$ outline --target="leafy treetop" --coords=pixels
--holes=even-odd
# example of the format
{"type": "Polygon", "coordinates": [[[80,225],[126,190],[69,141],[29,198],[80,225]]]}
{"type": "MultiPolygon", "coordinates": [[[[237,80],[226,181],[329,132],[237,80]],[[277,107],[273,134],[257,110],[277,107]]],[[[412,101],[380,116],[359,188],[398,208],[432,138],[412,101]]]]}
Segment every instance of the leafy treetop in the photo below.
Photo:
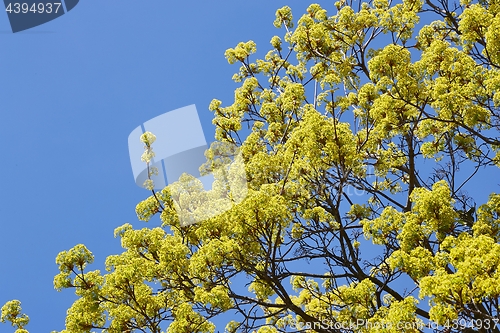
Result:
{"type": "MultiPolygon", "coordinates": [[[[253,61],[257,45],[250,40],[226,51],[228,63],[241,65],[233,80],[241,83],[230,106],[214,99],[209,107],[213,112],[217,141],[237,144],[242,151],[249,188],[247,198],[229,211],[193,225],[181,227],[168,187],[150,196],[136,207],[138,218],[147,221],[159,214],[162,226],[135,230],[129,223],[115,229],[125,251],[106,258],[106,273],[86,270],[93,260],[92,253],[81,244],[57,256],[60,273],[54,278],[55,289],[73,288],[78,297],[67,313],[65,332],[191,332],[215,332],[214,319],[227,311],[235,316],[226,326],[227,332],[291,332],[303,327],[305,332],[367,332],[421,332],[423,322],[432,322],[441,333],[466,331],[457,325],[445,327],[454,320],[481,325],[472,330],[499,332],[500,270],[500,194],[492,193],[486,202],[478,202],[467,193],[479,184],[471,182],[482,174],[494,180],[500,166],[500,1],[404,0],[398,3],[382,0],[363,2],[340,0],[330,14],[318,4],[312,4],[296,22],[289,7],[278,9],[274,25],[284,30],[282,36],[271,37],[271,51],[253,61]]],[[[2,320],[9,320],[20,328],[26,323],[19,318],[18,303],[2,307],[2,320]]],[[[215,144],[207,153],[209,170],[224,156],[215,144]]],[[[152,156],[152,146],[146,138],[146,160],[152,156]]]]}

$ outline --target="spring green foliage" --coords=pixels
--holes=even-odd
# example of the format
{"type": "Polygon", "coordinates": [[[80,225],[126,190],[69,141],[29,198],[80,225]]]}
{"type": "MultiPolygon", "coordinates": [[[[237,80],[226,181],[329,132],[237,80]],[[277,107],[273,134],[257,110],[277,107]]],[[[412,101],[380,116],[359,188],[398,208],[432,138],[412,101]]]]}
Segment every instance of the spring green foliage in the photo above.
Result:
{"type": "Polygon", "coordinates": [[[5,323],[10,322],[12,326],[16,327],[15,333],[27,333],[29,332],[23,328],[29,323],[29,317],[25,314],[21,313],[21,305],[20,301],[16,300],[12,300],[7,302],[6,304],[2,306],[1,311],[0,322],[5,323]]]}
{"type": "MultiPolygon", "coordinates": [[[[500,194],[492,193],[486,202],[478,202],[468,195],[476,175],[486,172],[491,180],[498,180],[500,161],[500,6],[499,0],[450,2],[407,0],[397,3],[381,0],[365,2],[342,0],[327,10],[314,3],[297,21],[288,7],[278,9],[274,24],[283,34],[271,38],[271,50],[260,59],[251,40],[226,51],[227,62],[241,66],[232,79],[241,83],[228,107],[218,100],[211,102],[217,141],[237,144],[242,151],[249,188],[247,198],[228,211],[194,225],[181,227],[167,187],[137,205],[138,219],[146,221],[158,215],[162,226],[134,230],[129,223],[116,229],[115,236],[120,237],[124,252],[106,259],[106,272],[88,270],[94,256],[82,244],[57,255],[60,272],[53,281],[56,289],[74,289],[78,297],[67,313],[65,333],[96,332],[215,332],[214,320],[222,313],[231,313],[234,320],[227,323],[226,331],[267,333],[293,331],[293,327],[303,327],[305,332],[337,332],[333,326],[365,323],[348,327],[349,332],[418,332],[424,322],[444,325],[458,319],[482,325],[481,332],[500,332],[493,321],[499,318],[500,286],[500,194]]],[[[21,329],[28,319],[19,315],[19,304],[10,302],[2,310],[2,320],[9,320],[21,329]]],[[[209,163],[216,164],[220,156],[215,149],[208,151],[209,163]]],[[[441,332],[459,332],[461,328],[440,326],[441,332]]],[[[145,159],[151,158],[154,145],[147,143],[145,159]]]]}

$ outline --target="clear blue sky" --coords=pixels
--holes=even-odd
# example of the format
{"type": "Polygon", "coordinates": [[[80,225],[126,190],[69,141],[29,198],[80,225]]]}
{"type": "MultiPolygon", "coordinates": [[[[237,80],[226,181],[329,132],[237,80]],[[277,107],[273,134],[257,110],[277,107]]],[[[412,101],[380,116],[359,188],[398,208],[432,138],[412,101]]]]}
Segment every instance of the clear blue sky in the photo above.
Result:
{"type": "MultiPolygon", "coordinates": [[[[0,306],[10,299],[21,299],[23,309],[30,317],[31,321],[27,328],[32,332],[47,332],[64,329],[65,312],[75,298],[71,289],[58,293],[53,288],[53,278],[58,272],[54,257],[60,252],[82,242],[95,254],[96,262],[90,269],[102,269],[106,256],[121,252],[119,241],[113,237],[113,229],[129,221],[137,228],[158,225],[157,219],[146,224],[137,220],[134,208],[149,192],[135,185],[129,159],[127,141],[130,132],[145,121],[170,110],[196,103],[208,143],[213,141],[212,115],[207,108],[213,98],[221,99],[226,106],[232,102],[235,85],[230,78],[239,67],[228,65],[223,52],[241,41],[254,40],[261,55],[270,48],[269,41],[273,35],[283,33],[272,26],[275,10],[285,4],[291,6],[297,19],[302,15],[310,2],[302,0],[244,1],[181,1],[149,0],[145,1],[117,0],[101,1],[89,0],[81,2],[69,13],[51,22],[24,32],[12,34],[5,12],[0,15],[0,177],[0,306]]],[[[316,1],[333,13],[333,1],[316,1]]],[[[0,332],[14,332],[9,325],[0,325],[0,332]]],[[[483,189],[479,203],[486,199],[488,192],[483,189]]]]}
{"type": "MultiPolygon", "coordinates": [[[[19,299],[31,320],[27,328],[32,332],[46,332],[63,329],[66,310],[75,299],[70,289],[59,293],[53,289],[53,276],[58,273],[55,258],[58,253],[80,243],[85,244],[96,256],[95,269],[102,269],[105,256],[121,252],[119,241],[113,237],[113,229],[129,221],[138,229],[146,224],[137,220],[134,209],[149,193],[135,185],[129,159],[127,141],[130,132],[145,121],[170,110],[196,103],[208,142],[213,141],[214,130],[208,105],[213,98],[221,98],[226,105],[231,103],[236,85],[230,79],[238,67],[228,65],[223,52],[241,41],[254,40],[261,51],[268,51],[271,36],[283,33],[272,26],[276,9],[286,4],[294,8],[298,16],[307,9],[308,2],[300,1],[171,1],[159,0],[137,1],[124,0],[96,1],[81,1],[72,11],[49,23],[15,34],[11,32],[6,13],[0,13],[0,172],[0,305],[11,299],[19,299]]],[[[13,332],[12,326],[0,324],[0,332],[13,332]]]]}

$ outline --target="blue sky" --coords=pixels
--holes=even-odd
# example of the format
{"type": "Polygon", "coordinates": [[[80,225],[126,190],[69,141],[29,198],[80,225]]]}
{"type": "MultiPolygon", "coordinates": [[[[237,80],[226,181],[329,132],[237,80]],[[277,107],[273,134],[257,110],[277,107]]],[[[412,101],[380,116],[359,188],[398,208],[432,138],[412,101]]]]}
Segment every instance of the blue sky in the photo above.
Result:
{"type": "MultiPolygon", "coordinates": [[[[129,160],[127,140],[131,131],[144,122],[165,112],[196,103],[207,141],[213,141],[214,128],[208,106],[213,98],[221,99],[224,105],[231,104],[236,86],[230,79],[239,66],[230,66],[224,58],[224,51],[242,41],[255,40],[260,56],[270,48],[269,41],[274,34],[283,35],[273,25],[275,9],[287,4],[299,18],[310,3],[302,0],[253,1],[249,2],[220,0],[216,2],[150,0],[146,1],[114,0],[108,1],[82,1],[69,13],[44,25],[16,34],[11,32],[6,14],[0,13],[0,37],[2,44],[0,56],[0,174],[2,178],[0,188],[0,305],[11,299],[21,299],[23,309],[30,317],[31,321],[27,328],[32,332],[46,332],[63,329],[66,310],[75,299],[70,289],[59,293],[53,289],[53,278],[58,272],[54,257],[60,252],[83,242],[94,254],[97,260],[91,269],[102,269],[106,256],[121,252],[119,241],[113,237],[113,229],[127,222],[138,228],[158,225],[157,219],[146,224],[137,220],[134,206],[150,194],[135,184],[129,160]]],[[[320,1],[322,5],[333,14],[333,1],[320,1]]],[[[7,325],[0,325],[0,333],[14,331],[7,325]]],[[[480,204],[486,199],[488,191],[482,190],[480,204]]]]}
{"type": "MultiPolygon", "coordinates": [[[[222,99],[225,104],[231,104],[236,85],[230,78],[238,67],[228,65],[223,52],[241,41],[253,39],[263,52],[269,50],[271,36],[282,33],[272,26],[276,9],[286,4],[295,9],[298,17],[309,4],[303,1],[195,1],[178,2],[158,0],[139,1],[121,0],[117,1],[81,1],[72,11],[53,21],[26,31],[12,34],[6,14],[0,13],[0,38],[2,45],[0,53],[0,173],[2,177],[0,188],[0,304],[12,299],[21,299],[23,309],[31,318],[28,329],[33,332],[46,332],[63,329],[66,310],[75,298],[70,289],[59,293],[53,289],[53,276],[58,273],[55,258],[58,253],[80,243],[85,244],[96,256],[94,269],[101,268],[106,256],[121,252],[119,239],[113,238],[113,229],[129,221],[137,228],[145,227],[145,223],[137,220],[134,209],[149,193],[135,184],[129,160],[127,140],[131,131],[145,121],[170,110],[196,103],[208,143],[212,141],[214,131],[208,106],[213,98],[222,99]]],[[[13,332],[9,325],[0,325],[0,332],[13,332]]]]}

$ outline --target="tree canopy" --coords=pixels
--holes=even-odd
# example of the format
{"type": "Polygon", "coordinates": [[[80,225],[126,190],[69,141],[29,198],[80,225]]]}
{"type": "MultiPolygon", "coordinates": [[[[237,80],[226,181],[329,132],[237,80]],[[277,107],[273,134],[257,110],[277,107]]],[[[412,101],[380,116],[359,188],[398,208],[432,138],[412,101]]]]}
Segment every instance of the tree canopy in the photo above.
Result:
{"type": "MultiPolygon", "coordinates": [[[[181,225],[168,187],[156,192],[136,206],[137,217],[145,222],[158,215],[162,226],[136,229],[128,223],[116,229],[115,236],[120,238],[125,252],[106,258],[106,272],[88,270],[94,255],[82,244],[56,256],[60,272],[53,280],[56,290],[74,289],[78,298],[68,311],[64,333],[91,332],[215,332],[215,322],[227,318],[226,332],[381,332],[421,332],[429,329],[441,332],[499,332],[500,290],[500,194],[491,193],[485,202],[477,202],[471,192],[480,192],[476,177],[486,173],[491,181],[498,181],[500,162],[500,8],[499,0],[449,2],[445,0],[362,1],[342,0],[328,11],[315,3],[296,21],[289,6],[277,10],[274,24],[282,34],[271,38],[271,49],[259,58],[254,41],[243,42],[225,52],[228,63],[241,66],[232,79],[240,84],[230,105],[214,99],[208,108],[214,113],[217,140],[207,154],[209,170],[225,157],[216,142],[234,143],[242,153],[249,190],[244,200],[227,211],[193,225],[181,225]]],[[[19,333],[26,332],[27,316],[22,314],[19,301],[11,301],[2,308],[1,321],[10,321],[19,333]]],[[[154,143],[146,140],[146,162],[154,150],[154,143]]]]}

